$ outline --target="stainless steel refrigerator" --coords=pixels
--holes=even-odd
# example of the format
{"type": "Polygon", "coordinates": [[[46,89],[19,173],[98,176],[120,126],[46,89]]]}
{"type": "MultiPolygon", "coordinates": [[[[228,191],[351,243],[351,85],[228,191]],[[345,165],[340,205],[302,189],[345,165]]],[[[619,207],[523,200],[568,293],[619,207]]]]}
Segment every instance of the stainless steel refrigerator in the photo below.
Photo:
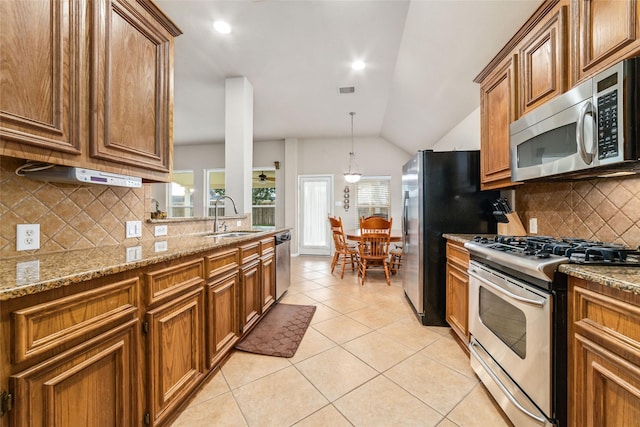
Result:
{"type": "Polygon", "coordinates": [[[446,294],[446,239],[442,238],[443,233],[476,234],[495,233],[497,228],[495,219],[492,214],[492,203],[501,196],[498,191],[480,191],[480,151],[458,151],[446,152],[420,151],[403,166],[402,190],[403,194],[403,250],[402,271],[404,291],[423,325],[447,325],[445,320],[446,294]]]}

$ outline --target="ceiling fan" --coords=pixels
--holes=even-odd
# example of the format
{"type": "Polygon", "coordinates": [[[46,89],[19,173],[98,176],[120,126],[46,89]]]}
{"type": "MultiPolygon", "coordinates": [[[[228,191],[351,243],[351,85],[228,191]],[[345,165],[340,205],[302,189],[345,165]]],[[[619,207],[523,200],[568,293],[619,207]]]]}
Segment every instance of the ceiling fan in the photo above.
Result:
{"type": "Polygon", "coordinates": [[[258,179],[255,181],[261,182],[259,183],[264,183],[268,181],[275,181],[275,177],[269,177],[263,173],[265,172],[263,171],[262,170],[260,175],[258,175],[258,179]]]}

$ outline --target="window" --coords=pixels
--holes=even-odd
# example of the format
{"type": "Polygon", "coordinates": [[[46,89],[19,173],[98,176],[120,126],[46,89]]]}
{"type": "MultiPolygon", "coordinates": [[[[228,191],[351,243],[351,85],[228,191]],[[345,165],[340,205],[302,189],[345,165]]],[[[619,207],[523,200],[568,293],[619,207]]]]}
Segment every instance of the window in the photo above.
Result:
{"type": "Polygon", "coordinates": [[[193,217],[193,199],[192,199],[194,191],[194,174],[192,170],[190,171],[174,171],[173,176],[173,181],[168,185],[169,187],[168,195],[169,199],[169,217],[193,217]]]}
{"type": "Polygon", "coordinates": [[[254,170],[252,176],[252,226],[275,226],[276,189],[275,174],[275,169],[261,169],[259,170],[254,170]]]}
{"type": "Polygon", "coordinates": [[[360,181],[355,184],[356,190],[356,223],[359,223],[359,218],[370,216],[379,216],[389,220],[391,209],[391,201],[390,186],[391,178],[388,176],[380,176],[376,177],[363,177],[360,181]]]}
{"type": "MultiPolygon", "coordinates": [[[[214,217],[214,205],[217,198],[225,194],[225,174],[224,169],[215,169],[213,170],[206,170],[205,176],[206,178],[205,189],[207,212],[207,216],[214,217]]],[[[218,212],[218,216],[225,216],[225,203],[220,202],[217,208],[218,212]]]]}

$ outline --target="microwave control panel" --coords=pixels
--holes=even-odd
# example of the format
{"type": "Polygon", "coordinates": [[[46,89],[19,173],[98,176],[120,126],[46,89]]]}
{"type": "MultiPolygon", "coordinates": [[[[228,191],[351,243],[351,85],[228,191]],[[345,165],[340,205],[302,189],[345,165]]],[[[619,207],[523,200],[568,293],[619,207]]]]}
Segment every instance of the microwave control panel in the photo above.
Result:
{"type": "Polygon", "coordinates": [[[618,156],[619,152],[618,137],[618,91],[614,90],[606,94],[599,96],[597,100],[598,144],[598,157],[600,160],[618,156]]]}

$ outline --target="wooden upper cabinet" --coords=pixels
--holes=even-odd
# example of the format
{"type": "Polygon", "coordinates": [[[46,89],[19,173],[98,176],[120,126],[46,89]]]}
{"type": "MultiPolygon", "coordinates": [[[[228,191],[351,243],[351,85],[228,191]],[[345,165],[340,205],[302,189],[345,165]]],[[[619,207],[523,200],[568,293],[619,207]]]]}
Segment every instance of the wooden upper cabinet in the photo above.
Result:
{"type": "Polygon", "coordinates": [[[525,39],[519,49],[519,75],[520,79],[519,106],[520,115],[524,114],[552,98],[566,91],[567,70],[566,59],[567,46],[566,15],[566,6],[562,6],[552,12],[548,18],[535,28],[525,39]]]}
{"type": "Polygon", "coordinates": [[[1,26],[0,24],[0,154],[20,156],[24,144],[44,154],[53,151],[75,155],[80,153],[81,130],[80,109],[82,102],[81,80],[83,76],[79,54],[81,36],[78,32],[84,2],[69,1],[31,0],[27,1],[0,1],[1,26]]]}
{"type": "Polygon", "coordinates": [[[81,1],[59,0],[0,1],[0,14],[3,18],[0,27],[0,155],[138,176],[151,181],[169,181],[172,163],[173,135],[173,38],[182,32],[149,0],[103,0],[81,1]]]}
{"type": "Polygon", "coordinates": [[[90,127],[91,156],[97,158],[163,172],[169,172],[171,167],[172,133],[170,119],[172,104],[173,37],[181,33],[149,2],[137,2],[133,0],[107,0],[98,2],[99,7],[94,8],[92,19],[92,50],[95,55],[91,64],[92,86],[92,109],[96,114],[92,116],[90,127]]]}
{"type": "Polygon", "coordinates": [[[613,64],[626,57],[630,57],[640,52],[640,3],[636,0],[572,0],[571,5],[571,20],[572,32],[575,43],[573,54],[572,75],[572,83],[574,84],[613,64]]]}
{"type": "Polygon", "coordinates": [[[491,189],[512,186],[511,177],[509,147],[509,126],[516,116],[516,104],[515,99],[516,91],[515,58],[508,57],[481,83],[481,181],[482,189],[491,189]]]}

